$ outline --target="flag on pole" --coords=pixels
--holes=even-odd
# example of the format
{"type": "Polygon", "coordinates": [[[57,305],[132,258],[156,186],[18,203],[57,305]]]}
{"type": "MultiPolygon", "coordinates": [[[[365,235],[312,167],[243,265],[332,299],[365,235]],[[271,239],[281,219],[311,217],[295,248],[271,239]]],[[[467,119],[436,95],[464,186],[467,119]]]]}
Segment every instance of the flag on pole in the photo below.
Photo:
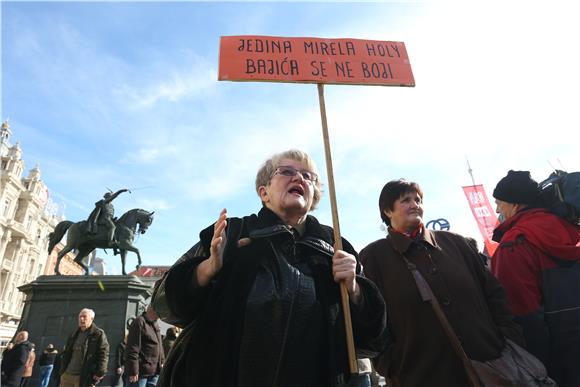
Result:
{"type": "Polygon", "coordinates": [[[482,185],[475,185],[471,186],[466,186],[462,187],[470,206],[473,215],[478,225],[480,231],[483,237],[485,246],[490,256],[492,256],[497,247],[497,242],[492,241],[493,231],[498,223],[498,220],[494,210],[492,208],[482,185]]]}

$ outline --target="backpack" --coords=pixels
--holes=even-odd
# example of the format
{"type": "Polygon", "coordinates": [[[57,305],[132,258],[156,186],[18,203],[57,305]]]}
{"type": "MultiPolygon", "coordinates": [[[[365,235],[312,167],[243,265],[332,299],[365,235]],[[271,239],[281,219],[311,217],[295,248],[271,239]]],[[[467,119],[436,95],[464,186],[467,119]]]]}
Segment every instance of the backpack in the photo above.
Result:
{"type": "Polygon", "coordinates": [[[546,180],[542,181],[539,185],[540,194],[543,206],[553,213],[576,225],[580,224],[580,172],[569,173],[559,170],[555,170],[546,180]]]}

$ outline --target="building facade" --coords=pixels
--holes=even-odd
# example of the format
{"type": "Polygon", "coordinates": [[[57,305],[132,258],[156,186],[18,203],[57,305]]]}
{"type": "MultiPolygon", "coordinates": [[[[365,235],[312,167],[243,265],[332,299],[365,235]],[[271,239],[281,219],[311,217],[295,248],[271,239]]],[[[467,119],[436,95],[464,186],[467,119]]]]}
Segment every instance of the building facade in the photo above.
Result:
{"type": "MultiPolygon", "coordinates": [[[[34,280],[40,275],[47,274],[48,256],[48,236],[61,219],[47,210],[48,190],[42,180],[39,167],[32,168],[24,178],[25,167],[19,143],[10,145],[11,130],[6,120],[0,128],[0,341],[0,347],[4,347],[7,341],[11,339],[18,325],[23,307],[23,295],[17,287],[34,280]]],[[[70,260],[74,257],[70,256],[65,260],[81,269],[70,260]]],[[[81,274],[79,269],[76,273],[72,268],[69,274],[81,274]]],[[[56,248],[54,254],[60,249],[56,248]]]]}

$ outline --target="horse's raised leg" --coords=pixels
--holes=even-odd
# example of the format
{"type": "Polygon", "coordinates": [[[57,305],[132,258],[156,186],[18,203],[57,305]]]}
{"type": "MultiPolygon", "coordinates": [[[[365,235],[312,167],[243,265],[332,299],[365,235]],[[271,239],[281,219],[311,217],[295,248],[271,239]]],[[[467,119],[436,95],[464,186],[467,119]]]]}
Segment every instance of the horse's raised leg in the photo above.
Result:
{"type": "Polygon", "coordinates": [[[122,259],[123,263],[123,268],[124,266],[125,259],[123,258],[125,254],[126,256],[126,251],[130,251],[135,253],[137,255],[138,259],[138,263],[135,269],[139,269],[141,267],[142,261],[141,259],[139,250],[134,246],[127,243],[120,242],[119,247],[121,250],[122,259]]]}

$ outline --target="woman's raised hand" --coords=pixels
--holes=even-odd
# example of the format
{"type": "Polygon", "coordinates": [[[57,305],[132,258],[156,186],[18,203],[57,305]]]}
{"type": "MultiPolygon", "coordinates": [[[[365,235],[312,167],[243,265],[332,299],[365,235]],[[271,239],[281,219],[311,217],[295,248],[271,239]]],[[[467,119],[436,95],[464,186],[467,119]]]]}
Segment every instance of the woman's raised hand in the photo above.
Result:
{"type": "Polygon", "coordinates": [[[221,212],[217,220],[214,225],[214,234],[211,241],[210,248],[210,257],[198,265],[196,273],[198,285],[202,287],[207,285],[214,276],[221,270],[223,263],[223,256],[226,243],[226,238],[225,231],[227,224],[227,209],[224,208],[221,212]]]}
{"type": "Polygon", "coordinates": [[[223,256],[225,248],[226,242],[226,236],[225,231],[227,224],[227,209],[223,208],[217,220],[214,225],[214,235],[213,235],[210,247],[210,255],[209,259],[214,270],[214,275],[221,270],[223,263],[223,256]]]}

